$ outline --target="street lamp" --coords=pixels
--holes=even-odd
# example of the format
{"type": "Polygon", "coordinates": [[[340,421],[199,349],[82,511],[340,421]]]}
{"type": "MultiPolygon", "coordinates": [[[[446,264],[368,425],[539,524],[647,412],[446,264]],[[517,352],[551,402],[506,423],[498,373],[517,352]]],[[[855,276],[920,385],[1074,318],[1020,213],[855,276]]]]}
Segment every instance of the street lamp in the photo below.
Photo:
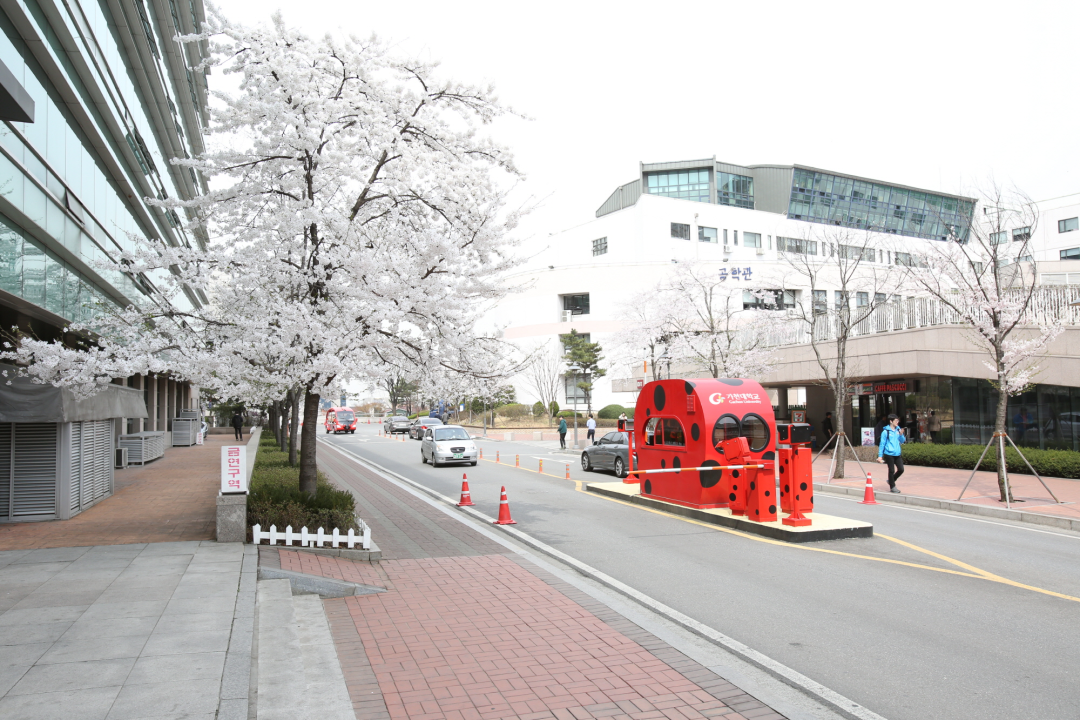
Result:
{"type": "Polygon", "coordinates": [[[579,449],[578,438],[578,414],[577,410],[578,392],[578,374],[582,369],[574,364],[567,369],[573,373],[574,383],[573,381],[574,394],[573,398],[574,402],[574,438],[573,447],[575,450],[579,449]]]}

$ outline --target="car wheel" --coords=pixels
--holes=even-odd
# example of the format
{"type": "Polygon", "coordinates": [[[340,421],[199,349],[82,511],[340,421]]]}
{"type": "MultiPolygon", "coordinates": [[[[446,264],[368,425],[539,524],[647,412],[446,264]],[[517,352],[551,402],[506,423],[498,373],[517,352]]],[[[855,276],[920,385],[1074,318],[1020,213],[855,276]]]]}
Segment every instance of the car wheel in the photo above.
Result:
{"type": "Polygon", "coordinates": [[[329,428],[326,428],[325,431],[328,435],[330,431],[329,428]]]}
{"type": "Polygon", "coordinates": [[[470,465],[475,467],[477,465],[477,461],[472,461],[470,464],[470,465]]]}
{"type": "Polygon", "coordinates": [[[581,456],[581,465],[583,470],[587,472],[591,472],[593,468],[592,467],[591,459],[587,453],[583,452],[581,456]]]}
{"type": "Polygon", "coordinates": [[[615,459],[614,468],[615,473],[617,478],[623,478],[625,469],[624,463],[621,457],[615,459]]]}
{"type": "Polygon", "coordinates": [[[427,464],[427,458],[423,450],[421,452],[421,456],[422,462],[423,464],[427,464]]]}
{"type": "Polygon", "coordinates": [[[431,461],[431,465],[434,467],[440,467],[440,464],[437,458],[434,454],[432,454],[431,461]]]}

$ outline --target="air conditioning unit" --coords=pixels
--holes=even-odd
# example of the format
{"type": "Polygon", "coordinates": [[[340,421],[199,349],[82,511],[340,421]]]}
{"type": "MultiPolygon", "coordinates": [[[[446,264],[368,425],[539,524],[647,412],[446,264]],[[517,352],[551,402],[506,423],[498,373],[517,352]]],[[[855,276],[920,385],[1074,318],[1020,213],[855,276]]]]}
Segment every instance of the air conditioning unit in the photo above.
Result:
{"type": "Polygon", "coordinates": [[[733,248],[733,246],[727,243],[724,243],[723,248],[724,253],[728,253],[732,252],[733,248]]]}
{"type": "Polygon", "coordinates": [[[118,469],[126,469],[129,463],[128,458],[128,447],[118,447],[114,449],[114,467],[118,469]]]}
{"type": "Polygon", "coordinates": [[[565,310],[562,314],[561,322],[572,322],[574,314],[572,310],[565,310]]]}
{"type": "Polygon", "coordinates": [[[756,254],[759,255],[763,255],[765,254],[765,250],[764,248],[758,247],[756,250],[756,254]]]}

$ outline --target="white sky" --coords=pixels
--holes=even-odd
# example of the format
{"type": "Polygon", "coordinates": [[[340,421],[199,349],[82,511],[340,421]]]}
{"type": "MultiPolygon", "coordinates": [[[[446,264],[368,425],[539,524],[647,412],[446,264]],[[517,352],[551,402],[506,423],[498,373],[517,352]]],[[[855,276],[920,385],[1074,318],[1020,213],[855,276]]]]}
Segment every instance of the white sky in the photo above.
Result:
{"type": "Polygon", "coordinates": [[[935,190],[965,193],[991,176],[1040,200],[1080,192],[1076,32],[1080,24],[1080,3],[1041,0],[1020,3],[990,2],[686,2],[622,3],[556,2],[343,2],[339,0],[218,0],[219,7],[232,17],[255,23],[280,7],[287,21],[313,33],[346,32],[363,37],[375,32],[402,52],[442,61],[442,71],[464,82],[494,82],[501,100],[532,119],[499,121],[492,132],[513,150],[527,180],[520,186],[522,196],[544,201],[523,225],[522,234],[541,236],[586,222],[616,186],[636,178],[638,163],[715,157],[736,164],[797,163],[935,190]]]}

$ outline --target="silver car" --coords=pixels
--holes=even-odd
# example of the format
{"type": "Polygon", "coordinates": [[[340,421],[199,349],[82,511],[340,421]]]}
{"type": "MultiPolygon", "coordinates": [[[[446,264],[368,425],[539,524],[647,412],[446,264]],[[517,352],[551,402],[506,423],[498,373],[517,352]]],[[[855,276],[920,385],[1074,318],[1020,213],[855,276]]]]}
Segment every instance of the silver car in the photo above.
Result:
{"type": "Polygon", "coordinates": [[[393,415],[385,418],[383,422],[383,431],[388,435],[403,432],[408,432],[411,421],[406,417],[402,415],[393,415]]]}
{"type": "Polygon", "coordinates": [[[434,427],[430,427],[425,430],[422,439],[421,452],[422,462],[430,463],[434,468],[446,463],[460,463],[467,462],[473,466],[477,465],[478,457],[478,449],[466,430],[462,426],[452,425],[441,425],[434,427]]]}
{"type": "Polygon", "coordinates": [[[637,469],[636,457],[631,465],[628,433],[615,431],[608,433],[592,445],[585,448],[581,455],[581,466],[584,471],[592,471],[598,469],[613,470],[618,478],[623,478],[628,474],[629,468],[637,469]]]}

